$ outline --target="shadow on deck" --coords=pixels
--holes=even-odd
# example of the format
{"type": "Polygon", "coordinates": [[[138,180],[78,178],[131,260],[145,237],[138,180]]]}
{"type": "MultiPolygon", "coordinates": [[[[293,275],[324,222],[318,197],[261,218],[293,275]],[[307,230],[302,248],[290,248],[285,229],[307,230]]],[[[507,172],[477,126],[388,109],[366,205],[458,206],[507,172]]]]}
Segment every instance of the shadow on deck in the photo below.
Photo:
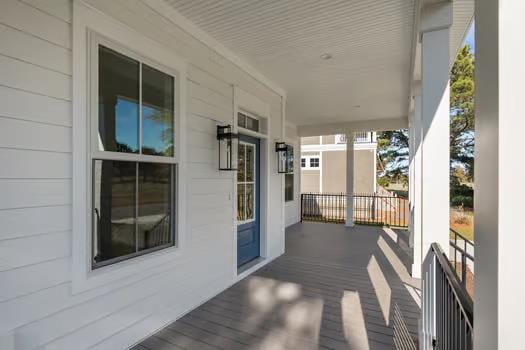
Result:
{"type": "Polygon", "coordinates": [[[138,345],[136,349],[373,349],[416,349],[412,339],[416,339],[419,314],[419,280],[412,279],[407,271],[411,258],[402,239],[403,233],[377,227],[358,226],[350,228],[335,224],[301,223],[286,229],[286,254],[254,274],[249,276],[138,345]]]}

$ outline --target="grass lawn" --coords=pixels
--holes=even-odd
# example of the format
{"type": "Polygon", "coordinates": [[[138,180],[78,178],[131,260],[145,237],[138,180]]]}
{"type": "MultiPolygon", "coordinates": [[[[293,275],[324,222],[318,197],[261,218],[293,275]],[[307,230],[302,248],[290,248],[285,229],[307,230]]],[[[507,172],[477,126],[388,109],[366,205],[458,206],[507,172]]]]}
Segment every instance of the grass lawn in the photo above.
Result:
{"type": "MultiPolygon", "coordinates": [[[[474,240],[474,218],[473,211],[469,209],[462,210],[455,208],[450,208],[450,228],[458,232],[466,238],[472,241],[474,240]]],[[[451,232],[450,238],[453,238],[453,234],[451,232]]]]}

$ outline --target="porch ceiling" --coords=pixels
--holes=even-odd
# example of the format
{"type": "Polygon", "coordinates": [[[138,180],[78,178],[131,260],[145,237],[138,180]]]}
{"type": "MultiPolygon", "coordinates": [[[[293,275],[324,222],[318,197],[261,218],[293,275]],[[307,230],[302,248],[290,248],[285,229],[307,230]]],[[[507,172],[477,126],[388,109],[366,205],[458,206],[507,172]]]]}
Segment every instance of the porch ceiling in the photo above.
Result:
{"type": "MultiPolygon", "coordinates": [[[[286,90],[287,94],[287,119],[299,125],[395,118],[403,118],[407,116],[410,80],[413,76],[411,61],[414,54],[414,24],[416,20],[417,0],[287,0],[164,0],[203,30],[236,53],[286,90]],[[325,61],[320,56],[327,53],[333,57],[325,61]]],[[[472,14],[465,13],[456,18],[461,25],[451,37],[454,42],[461,41],[472,14]]],[[[457,0],[460,5],[474,0],[457,0]]]]}

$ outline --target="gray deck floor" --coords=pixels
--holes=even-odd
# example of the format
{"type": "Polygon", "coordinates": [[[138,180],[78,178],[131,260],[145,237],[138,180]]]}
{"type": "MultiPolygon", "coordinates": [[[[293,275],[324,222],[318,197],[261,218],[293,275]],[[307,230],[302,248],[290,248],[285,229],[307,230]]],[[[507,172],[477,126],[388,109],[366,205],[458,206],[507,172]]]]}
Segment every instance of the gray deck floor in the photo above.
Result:
{"type": "Polygon", "coordinates": [[[410,257],[403,243],[393,231],[376,227],[357,226],[351,229],[335,224],[304,223],[293,226],[286,231],[286,253],[254,274],[249,276],[138,345],[136,349],[349,349],[416,349],[411,341],[417,335],[419,282],[410,277],[405,266],[410,266],[410,257]]]}

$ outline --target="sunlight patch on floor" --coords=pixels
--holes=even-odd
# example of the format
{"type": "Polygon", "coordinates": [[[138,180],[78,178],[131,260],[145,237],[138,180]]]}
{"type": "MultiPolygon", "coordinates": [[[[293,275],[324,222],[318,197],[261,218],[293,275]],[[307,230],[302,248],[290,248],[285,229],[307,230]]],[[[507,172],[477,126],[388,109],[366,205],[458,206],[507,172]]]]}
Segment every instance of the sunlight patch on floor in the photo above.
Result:
{"type": "Polygon", "coordinates": [[[365,321],[360,299],[358,292],[348,291],[344,291],[341,303],[342,323],[344,335],[348,343],[350,349],[369,349],[369,344],[365,321]]]}
{"type": "Polygon", "coordinates": [[[369,261],[367,268],[368,273],[372,284],[385,321],[385,325],[389,325],[390,320],[390,316],[391,300],[392,292],[388,282],[375,257],[372,255],[369,261]]]}

